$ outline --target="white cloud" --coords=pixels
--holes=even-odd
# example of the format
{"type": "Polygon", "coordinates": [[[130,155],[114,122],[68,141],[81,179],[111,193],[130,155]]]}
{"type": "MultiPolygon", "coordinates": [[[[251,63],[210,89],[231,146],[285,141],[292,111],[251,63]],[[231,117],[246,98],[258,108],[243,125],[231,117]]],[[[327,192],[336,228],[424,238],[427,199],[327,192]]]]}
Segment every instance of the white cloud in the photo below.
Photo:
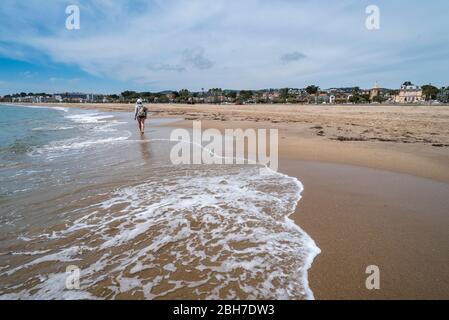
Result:
{"type": "MultiPolygon", "coordinates": [[[[392,5],[382,13],[382,30],[374,32],[365,29],[365,7],[357,1],[293,1],[283,0],[275,2],[262,0],[234,1],[207,1],[203,0],[173,1],[132,2],[133,7],[126,1],[101,0],[97,1],[71,1],[81,6],[81,30],[69,31],[64,28],[64,11],[57,10],[58,6],[63,9],[64,1],[58,1],[56,5],[33,0],[29,2],[30,12],[19,13],[20,6],[8,0],[0,5],[5,7],[4,16],[20,15],[19,25],[12,26],[16,32],[0,31],[0,40],[9,41],[16,45],[14,55],[32,59],[19,47],[25,45],[50,57],[53,61],[77,66],[88,73],[101,77],[133,82],[158,88],[183,88],[198,89],[202,87],[255,88],[274,86],[299,86],[311,83],[341,85],[355,81],[354,74],[363,72],[366,82],[373,83],[380,72],[393,74],[406,60],[415,57],[414,48],[426,44],[431,45],[447,38],[446,34],[433,33],[433,39],[422,37],[420,42],[415,42],[418,35],[438,29],[446,20],[433,15],[432,26],[407,22],[414,18],[421,19],[426,8],[408,12],[406,16],[402,16],[401,5],[392,5]],[[37,16],[33,9],[38,7],[37,12],[47,11],[46,17],[37,16]],[[30,26],[38,24],[43,30],[37,31],[30,26]]],[[[443,55],[449,51],[446,44],[436,49],[443,55]]],[[[426,51],[419,59],[424,60],[429,56],[426,51]]],[[[5,54],[5,50],[0,43],[0,54],[5,54]]],[[[408,72],[404,67],[403,77],[407,78],[408,72]]]]}

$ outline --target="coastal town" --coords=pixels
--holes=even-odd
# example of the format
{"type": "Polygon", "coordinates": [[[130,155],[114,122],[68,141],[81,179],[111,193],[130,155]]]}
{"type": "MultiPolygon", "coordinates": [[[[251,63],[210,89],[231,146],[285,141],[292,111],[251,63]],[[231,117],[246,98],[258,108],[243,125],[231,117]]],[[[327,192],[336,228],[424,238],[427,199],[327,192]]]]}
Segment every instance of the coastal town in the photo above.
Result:
{"type": "Polygon", "coordinates": [[[397,89],[381,88],[377,82],[369,89],[362,89],[358,87],[334,88],[322,89],[314,84],[301,89],[293,88],[250,90],[231,90],[215,88],[193,92],[184,89],[177,91],[147,92],[125,91],[120,94],[91,94],[72,92],[50,94],[46,93],[28,93],[24,92],[0,96],[0,102],[13,103],[133,103],[136,99],[141,98],[147,103],[176,103],[199,104],[308,104],[427,104],[449,104],[449,87],[438,88],[430,84],[419,86],[407,80],[397,89]]]}

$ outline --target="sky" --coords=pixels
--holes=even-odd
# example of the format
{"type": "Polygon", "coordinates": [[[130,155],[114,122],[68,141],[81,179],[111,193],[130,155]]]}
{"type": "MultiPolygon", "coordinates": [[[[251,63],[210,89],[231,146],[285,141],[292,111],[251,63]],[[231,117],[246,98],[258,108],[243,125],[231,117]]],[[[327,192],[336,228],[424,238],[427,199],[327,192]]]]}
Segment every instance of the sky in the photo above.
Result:
{"type": "Polygon", "coordinates": [[[185,0],[68,0],[0,0],[0,95],[18,92],[53,92],[71,91],[95,93],[119,93],[125,90],[148,91],[177,90],[185,88],[193,91],[218,87],[226,89],[300,88],[313,84],[322,88],[360,86],[368,89],[378,82],[381,87],[397,88],[406,80],[419,85],[431,83],[439,87],[449,85],[449,24],[448,19],[449,1],[387,0],[185,0]],[[76,4],[80,11],[80,28],[73,30],[66,29],[66,7],[76,4]],[[371,30],[366,27],[367,14],[366,7],[376,5],[380,12],[379,29],[371,30]]]}

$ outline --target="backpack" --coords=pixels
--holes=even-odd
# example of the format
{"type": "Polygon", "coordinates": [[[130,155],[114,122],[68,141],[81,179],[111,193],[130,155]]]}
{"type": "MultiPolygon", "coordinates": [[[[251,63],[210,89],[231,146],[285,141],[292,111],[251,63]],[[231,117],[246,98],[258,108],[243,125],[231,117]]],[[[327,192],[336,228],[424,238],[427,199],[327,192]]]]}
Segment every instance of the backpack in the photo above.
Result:
{"type": "Polygon", "coordinates": [[[142,105],[142,106],[139,107],[137,115],[139,117],[146,117],[147,113],[147,109],[146,107],[142,105]]]}

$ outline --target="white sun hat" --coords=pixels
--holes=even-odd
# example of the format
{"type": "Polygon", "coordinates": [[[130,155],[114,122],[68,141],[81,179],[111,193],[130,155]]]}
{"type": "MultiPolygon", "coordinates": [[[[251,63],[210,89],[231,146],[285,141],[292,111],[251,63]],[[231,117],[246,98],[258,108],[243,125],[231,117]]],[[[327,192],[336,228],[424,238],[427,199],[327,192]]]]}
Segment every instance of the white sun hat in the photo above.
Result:
{"type": "Polygon", "coordinates": [[[142,99],[139,98],[137,101],[137,104],[142,104],[143,100],[142,102],[142,99]]]}

